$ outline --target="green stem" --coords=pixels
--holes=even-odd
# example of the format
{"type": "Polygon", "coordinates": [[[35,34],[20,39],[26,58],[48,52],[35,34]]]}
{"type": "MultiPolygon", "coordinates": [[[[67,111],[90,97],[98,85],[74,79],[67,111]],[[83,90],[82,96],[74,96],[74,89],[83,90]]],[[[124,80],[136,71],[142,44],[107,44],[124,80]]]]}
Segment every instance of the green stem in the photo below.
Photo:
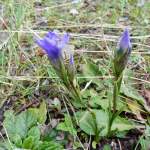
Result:
{"type": "Polygon", "coordinates": [[[117,112],[116,111],[116,109],[117,105],[116,107],[117,97],[117,92],[118,94],[117,90],[117,86],[116,81],[114,81],[114,85],[113,94],[113,113],[117,112]]]}
{"type": "Polygon", "coordinates": [[[123,74],[119,75],[121,76],[115,78],[114,81],[113,97],[113,102],[112,100],[113,104],[113,107],[112,105],[113,109],[113,114],[111,114],[111,107],[111,103],[109,103],[109,107],[110,109],[107,111],[109,112],[108,125],[107,136],[109,137],[111,134],[111,130],[113,122],[119,113],[120,111],[117,112],[117,103],[120,91],[122,80],[123,74]]]}
{"type": "Polygon", "coordinates": [[[108,119],[108,124],[107,137],[109,138],[111,135],[111,130],[113,122],[113,114],[112,116],[111,112],[109,112],[109,117],[108,115],[109,119],[108,117],[109,121],[108,119]]]}
{"type": "Polygon", "coordinates": [[[94,130],[95,134],[95,139],[96,143],[98,143],[100,138],[99,135],[100,131],[99,131],[97,122],[96,118],[96,114],[94,113],[95,112],[89,109],[90,112],[93,118],[94,123],[94,127],[91,121],[91,123],[90,123],[94,130]]]}
{"type": "Polygon", "coordinates": [[[115,78],[114,83],[113,96],[113,113],[115,113],[117,108],[117,103],[120,91],[122,80],[123,75],[121,74],[120,76],[115,78]]]}
{"type": "Polygon", "coordinates": [[[59,72],[58,73],[63,82],[71,97],[76,101],[80,101],[81,104],[82,102],[80,91],[79,86],[75,87],[72,80],[74,79],[70,79],[67,71],[64,64],[61,62],[60,61],[61,71],[59,72]]]}

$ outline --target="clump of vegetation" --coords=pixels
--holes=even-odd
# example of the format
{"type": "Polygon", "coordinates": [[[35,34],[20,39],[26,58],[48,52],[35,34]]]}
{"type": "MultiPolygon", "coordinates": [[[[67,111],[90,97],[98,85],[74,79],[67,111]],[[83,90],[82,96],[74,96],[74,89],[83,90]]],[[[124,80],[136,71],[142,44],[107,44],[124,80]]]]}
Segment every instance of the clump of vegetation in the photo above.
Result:
{"type": "Polygon", "coordinates": [[[150,86],[149,82],[150,78],[149,59],[149,32],[148,30],[149,18],[150,6],[148,2],[124,1],[120,1],[116,4],[114,0],[103,2],[87,0],[75,1],[68,0],[60,1],[49,0],[39,1],[20,1],[8,0],[0,3],[0,11],[2,10],[1,38],[0,67],[1,106],[0,111],[1,130],[0,149],[5,150],[29,149],[34,150],[90,149],[98,149],[102,150],[117,149],[136,149],[148,150],[150,147],[150,119],[149,115],[150,111],[150,86]],[[43,33],[47,34],[41,39],[43,33]]]}

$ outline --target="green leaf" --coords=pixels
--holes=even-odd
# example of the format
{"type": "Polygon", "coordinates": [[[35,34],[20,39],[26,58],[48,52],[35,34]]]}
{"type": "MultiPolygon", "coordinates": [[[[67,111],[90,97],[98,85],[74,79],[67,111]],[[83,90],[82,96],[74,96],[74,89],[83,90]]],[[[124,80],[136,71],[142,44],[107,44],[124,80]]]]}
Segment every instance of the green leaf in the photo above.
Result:
{"type": "Polygon", "coordinates": [[[31,136],[35,138],[33,139],[37,141],[40,140],[40,129],[37,127],[35,126],[31,128],[28,132],[28,136],[31,136]]]}
{"type": "Polygon", "coordinates": [[[143,105],[144,103],[144,98],[138,93],[136,89],[130,86],[123,84],[122,83],[121,89],[121,93],[122,93],[131,98],[136,100],[141,104],[143,105]]]}
{"type": "Polygon", "coordinates": [[[38,117],[39,115],[38,120],[40,124],[44,124],[46,120],[47,116],[46,117],[47,113],[47,110],[45,101],[43,101],[40,106],[39,108],[38,117]]]}
{"type": "Polygon", "coordinates": [[[4,51],[0,51],[0,65],[5,65],[7,61],[7,57],[5,55],[4,51]]]}
{"type": "Polygon", "coordinates": [[[53,141],[48,142],[44,141],[46,142],[41,143],[38,148],[38,150],[63,150],[63,147],[59,144],[53,141]]]}
{"type": "Polygon", "coordinates": [[[116,129],[121,132],[127,130],[131,130],[129,129],[135,128],[134,124],[127,120],[128,119],[122,118],[118,116],[115,120],[112,126],[112,130],[115,130],[116,129]]]}
{"type": "Polygon", "coordinates": [[[30,128],[36,124],[37,123],[37,119],[27,110],[28,111],[25,111],[21,113],[20,114],[15,116],[12,111],[7,111],[5,114],[4,127],[5,127],[9,137],[13,140],[14,136],[19,135],[22,139],[26,137],[29,127],[30,128]]]}
{"type": "Polygon", "coordinates": [[[93,141],[92,144],[92,148],[96,149],[97,142],[95,141],[93,141]]]}
{"type": "Polygon", "coordinates": [[[140,140],[141,150],[149,150],[150,146],[150,138],[145,138],[147,139],[141,138],[140,140]]]}
{"type": "MultiPolygon", "coordinates": [[[[100,76],[101,73],[98,66],[91,61],[88,61],[85,65],[84,63],[82,67],[83,69],[82,68],[83,74],[85,77],[90,76],[100,76]]],[[[101,82],[99,82],[100,80],[95,78],[94,80],[93,78],[92,81],[94,83],[99,86],[100,84],[101,86],[101,82]]],[[[85,80],[89,80],[87,81],[92,80],[90,79],[86,78],[88,79],[85,80]]]]}
{"type": "Polygon", "coordinates": [[[76,134],[77,136],[77,131],[76,130],[73,126],[72,120],[71,119],[69,115],[65,115],[65,119],[64,122],[59,123],[57,127],[58,130],[66,131],[70,133],[70,134],[75,136],[76,134]]]}
{"type": "Polygon", "coordinates": [[[48,76],[52,78],[57,76],[56,72],[55,71],[50,64],[48,67],[46,67],[48,75],[48,76]]]}
{"type": "Polygon", "coordinates": [[[91,76],[98,75],[100,74],[99,67],[97,65],[92,62],[88,61],[87,63],[83,65],[83,72],[86,76],[87,75],[91,76]]]}
{"type": "Polygon", "coordinates": [[[28,149],[32,149],[34,142],[34,137],[30,136],[28,137],[23,141],[23,145],[22,148],[28,149]]]}
{"type": "Polygon", "coordinates": [[[12,144],[14,143],[12,143],[6,139],[5,142],[0,141],[0,150],[15,150],[15,148],[18,148],[14,145],[12,144]]]}
{"type": "MultiPolygon", "coordinates": [[[[104,112],[106,111],[100,110],[95,110],[97,109],[91,111],[94,113],[95,113],[97,126],[95,126],[94,121],[94,119],[91,113],[91,112],[88,111],[79,113],[76,115],[79,116],[79,125],[81,129],[85,132],[90,135],[95,135],[95,133],[96,127],[100,128],[97,130],[101,131],[99,136],[106,136],[108,125],[108,113],[104,112]],[[102,129],[103,128],[105,129],[102,129]]],[[[134,126],[131,122],[130,122],[124,118],[122,118],[118,116],[114,121],[112,126],[112,130],[122,131],[129,130],[135,127],[134,126]]]]}
{"type": "MultiPolygon", "coordinates": [[[[93,99],[93,103],[94,103],[101,106],[103,108],[101,109],[107,110],[109,106],[109,99],[108,98],[104,98],[101,96],[97,96],[93,97],[92,101],[93,99]]],[[[128,111],[127,108],[126,103],[124,103],[119,99],[118,98],[117,106],[117,110],[121,110],[119,109],[124,108],[123,110],[128,111]]],[[[112,100],[111,102],[111,108],[112,106],[112,100]]]]}
{"type": "Polygon", "coordinates": [[[31,113],[29,114],[31,114],[35,117],[34,118],[38,119],[37,120],[40,124],[44,124],[46,120],[47,116],[47,112],[46,103],[43,101],[40,106],[39,108],[31,108],[27,110],[31,113]]]}
{"type": "Polygon", "coordinates": [[[27,134],[29,128],[30,128],[35,125],[36,125],[37,121],[37,120],[28,110],[26,111],[25,111],[20,114],[16,116],[16,125],[15,123],[16,128],[16,132],[23,138],[25,138],[27,134]]]}
{"type": "Polygon", "coordinates": [[[21,147],[22,145],[22,140],[20,136],[21,135],[16,134],[15,136],[14,134],[12,141],[17,147],[21,147]]]}
{"type": "Polygon", "coordinates": [[[103,150],[111,150],[111,146],[107,144],[105,146],[104,144],[103,150]]]}
{"type": "Polygon", "coordinates": [[[9,137],[12,138],[15,134],[16,136],[16,126],[15,125],[16,121],[15,117],[13,113],[13,111],[9,110],[10,111],[6,111],[4,114],[5,119],[4,120],[3,124],[7,132],[9,137]]]}
{"type": "Polygon", "coordinates": [[[79,114],[80,113],[76,114],[80,116],[81,115],[82,116],[79,121],[79,125],[81,129],[85,132],[90,135],[95,135],[95,127],[96,129],[94,122],[92,114],[90,112],[86,111],[87,112],[83,112],[79,114]]]}

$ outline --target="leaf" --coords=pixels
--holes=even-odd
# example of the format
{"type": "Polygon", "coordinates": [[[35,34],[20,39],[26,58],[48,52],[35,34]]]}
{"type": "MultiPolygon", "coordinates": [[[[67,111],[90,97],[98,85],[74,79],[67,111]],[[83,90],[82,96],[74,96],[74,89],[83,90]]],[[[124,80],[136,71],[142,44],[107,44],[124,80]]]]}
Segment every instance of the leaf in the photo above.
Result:
{"type": "Polygon", "coordinates": [[[20,135],[17,134],[13,136],[12,142],[16,144],[15,145],[18,147],[21,147],[22,145],[22,140],[20,136],[20,135]]]}
{"type": "Polygon", "coordinates": [[[7,61],[7,57],[5,55],[3,51],[0,51],[0,65],[5,65],[7,61]]]}
{"type": "Polygon", "coordinates": [[[15,135],[16,138],[18,134],[22,139],[26,137],[29,127],[30,128],[36,124],[37,123],[37,119],[27,110],[28,111],[25,111],[21,113],[20,114],[15,116],[12,111],[7,111],[5,114],[4,127],[5,127],[9,137],[12,141],[15,135]]]}
{"type": "Polygon", "coordinates": [[[65,119],[64,122],[59,123],[57,127],[58,130],[66,131],[70,133],[70,134],[75,136],[76,134],[77,136],[77,131],[76,130],[73,126],[72,120],[71,119],[69,115],[65,115],[65,119]]]}
{"type": "Polygon", "coordinates": [[[131,101],[127,100],[127,103],[129,108],[132,112],[133,113],[136,115],[139,120],[144,121],[144,118],[142,118],[141,113],[141,111],[143,111],[141,107],[137,102],[138,101],[133,101],[129,100],[131,101]]]}
{"type": "Polygon", "coordinates": [[[150,137],[150,126],[147,125],[146,127],[145,134],[147,137],[150,137]]]}
{"type": "MultiPolygon", "coordinates": [[[[82,68],[83,74],[85,77],[89,76],[87,77],[92,76],[100,76],[101,73],[98,66],[91,61],[89,61],[85,64],[83,64],[82,68]]],[[[91,80],[93,81],[92,82],[99,86],[100,84],[101,86],[101,81],[100,83],[98,78],[97,80],[96,78],[91,80]]],[[[85,80],[90,80],[88,78],[85,80]]]]}
{"type": "Polygon", "coordinates": [[[86,75],[93,76],[101,74],[100,73],[98,66],[92,62],[88,61],[87,63],[83,65],[83,73],[86,75]]]}
{"type": "Polygon", "coordinates": [[[38,147],[38,146],[40,142],[40,133],[41,135],[40,130],[37,126],[35,126],[31,128],[28,132],[28,137],[33,137],[32,149],[33,148],[38,147]]]}
{"type": "Polygon", "coordinates": [[[150,141],[149,143],[150,139],[150,138],[145,139],[143,138],[140,139],[141,150],[149,150],[150,146],[150,141]]]}
{"type": "Polygon", "coordinates": [[[40,140],[40,129],[36,126],[32,127],[28,132],[28,136],[30,136],[34,137],[35,142],[36,141],[40,140]]]}
{"type": "Polygon", "coordinates": [[[135,125],[126,119],[118,116],[115,120],[112,126],[112,130],[118,129],[116,130],[123,132],[121,131],[129,130],[135,128],[135,125]]]}
{"type": "MultiPolygon", "coordinates": [[[[102,97],[98,96],[94,96],[96,97],[93,97],[93,103],[94,103],[101,106],[103,108],[101,109],[107,110],[109,107],[109,99],[108,98],[104,98],[101,96],[102,97]]],[[[124,111],[128,111],[127,108],[126,103],[124,103],[119,99],[118,98],[117,106],[117,110],[120,110],[122,107],[124,111]]],[[[111,108],[112,106],[112,101],[111,102],[111,108]]],[[[112,97],[110,98],[112,99],[112,97]]]]}
{"type": "Polygon", "coordinates": [[[0,141],[0,150],[15,150],[17,147],[12,144],[14,143],[12,143],[6,139],[5,138],[5,142],[0,141]]]}
{"type": "Polygon", "coordinates": [[[111,150],[111,146],[107,144],[105,144],[103,148],[103,150],[111,150]]]}
{"type": "Polygon", "coordinates": [[[6,111],[4,114],[5,119],[4,120],[3,124],[10,138],[14,136],[15,134],[16,136],[16,126],[15,125],[16,121],[15,117],[13,113],[13,111],[9,110],[10,111],[6,111]]]}
{"type": "Polygon", "coordinates": [[[40,106],[39,108],[29,108],[28,110],[30,113],[31,114],[35,117],[40,124],[44,124],[46,120],[47,116],[47,112],[46,103],[43,101],[40,106]]]}
{"type": "Polygon", "coordinates": [[[41,143],[38,148],[37,150],[62,150],[63,148],[61,145],[53,141],[48,142],[44,141],[46,142],[41,143]]]}
{"type": "MultiPolygon", "coordinates": [[[[101,106],[102,109],[107,110],[109,106],[109,99],[111,103],[111,108],[112,106],[112,98],[113,96],[111,91],[106,92],[106,90],[104,90],[98,93],[93,89],[90,89],[83,92],[83,97],[87,99],[91,99],[89,101],[89,105],[94,108],[96,108],[100,106],[101,106]]],[[[129,111],[129,110],[126,103],[124,102],[124,98],[122,101],[122,98],[118,98],[117,105],[117,110],[119,110],[123,108],[123,111],[129,111]]]]}
{"type": "Polygon", "coordinates": [[[150,148],[150,141],[149,143],[150,139],[150,126],[148,125],[146,125],[145,136],[141,136],[143,137],[139,139],[141,140],[139,141],[142,148],[142,150],[149,150],[150,148]]]}
{"type": "Polygon", "coordinates": [[[24,140],[22,148],[28,149],[32,149],[34,142],[34,137],[30,136],[28,137],[24,140]]]}
{"type": "Polygon", "coordinates": [[[121,89],[121,93],[125,94],[126,96],[136,100],[141,104],[143,105],[144,103],[144,99],[137,91],[137,90],[130,86],[128,86],[124,84],[122,84],[121,89]]]}
{"type": "Polygon", "coordinates": [[[92,114],[90,112],[86,111],[87,112],[83,112],[79,114],[79,111],[77,115],[81,116],[80,115],[82,116],[79,121],[79,125],[81,129],[85,132],[90,135],[95,135],[95,128],[96,128],[94,123],[92,114]]]}
{"type": "Polygon", "coordinates": [[[46,120],[47,116],[47,110],[45,101],[43,101],[40,106],[39,108],[38,117],[39,115],[38,120],[40,124],[44,124],[46,120]]]}
{"type": "MultiPolygon", "coordinates": [[[[92,115],[89,111],[85,111],[87,112],[78,112],[77,116],[79,117],[79,125],[81,129],[85,132],[90,135],[95,135],[95,131],[97,129],[95,129],[96,127],[94,123],[94,119],[92,115]]],[[[107,132],[108,124],[108,113],[106,113],[106,112],[102,110],[98,110],[94,109],[95,110],[91,110],[95,113],[97,126],[99,129],[99,130],[103,128],[104,126],[104,129],[100,132],[100,136],[105,136],[107,132]]],[[[116,130],[117,129],[118,131],[122,131],[129,130],[133,128],[134,128],[134,124],[133,124],[124,118],[122,118],[118,116],[114,121],[113,125],[112,126],[112,130],[116,130]]]]}
{"type": "Polygon", "coordinates": [[[16,116],[16,123],[15,125],[16,129],[16,133],[17,133],[23,138],[25,138],[27,134],[29,128],[30,128],[35,125],[36,125],[37,121],[37,119],[32,115],[34,114],[31,114],[28,110],[23,112],[22,113],[16,116]]]}
{"type": "Polygon", "coordinates": [[[53,66],[49,66],[47,67],[46,67],[48,75],[48,76],[52,78],[57,76],[57,75],[52,67],[53,66]]]}

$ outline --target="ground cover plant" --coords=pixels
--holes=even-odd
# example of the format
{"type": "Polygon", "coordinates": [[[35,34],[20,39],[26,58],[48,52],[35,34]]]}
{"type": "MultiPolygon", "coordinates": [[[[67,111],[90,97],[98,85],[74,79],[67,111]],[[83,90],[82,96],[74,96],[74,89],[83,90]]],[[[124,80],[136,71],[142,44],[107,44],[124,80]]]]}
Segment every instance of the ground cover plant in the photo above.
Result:
{"type": "Polygon", "coordinates": [[[150,39],[149,35],[150,15],[150,2],[142,0],[119,0],[116,4],[116,0],[109,0],[105,1],[97,0],[43,0],[39,1],[31,0],[6,0],[0,2],[0,61],[0,115],[1,127],[0,150],[21,150],[25,149],[36,150],[61,150],[65,149],[104,150],[146,150],[150,149],[150,63],[150,39]]]}

